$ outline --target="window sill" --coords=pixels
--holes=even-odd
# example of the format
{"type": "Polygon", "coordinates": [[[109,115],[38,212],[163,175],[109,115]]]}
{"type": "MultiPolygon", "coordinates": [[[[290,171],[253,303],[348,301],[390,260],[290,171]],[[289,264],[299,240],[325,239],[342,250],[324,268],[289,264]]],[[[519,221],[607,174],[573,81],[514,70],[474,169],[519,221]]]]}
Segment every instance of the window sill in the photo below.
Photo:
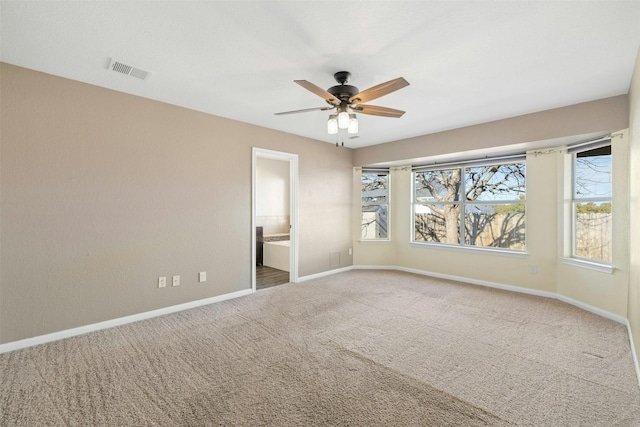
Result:
{"type": "Polygon", "coordinates": [[[614,270],[613,266],[611,265],[573,258],[562,258],[562,263],[565,264],[583,268],[585,268],[605,273],[612,274],[614,270]]]}
{"type": "Polygon", "coordinates": [[[477,254],[490,255],[515,258],[526,258],[530,255],[524,251],[516,251],[500,249],[495,249],[478,247],[460,246],[443,244],[410,242],[410,246],[421,247],[427,247],[440,250],[447,250],[459,252],[473,253],[477,254]]]}
{"type": "Polygon", "coordinates": [[[358,240],[359,243],[367,245],[368,244],[390,244],[393,242],[389,239],[371,239],[367,240],[358,240]]]}

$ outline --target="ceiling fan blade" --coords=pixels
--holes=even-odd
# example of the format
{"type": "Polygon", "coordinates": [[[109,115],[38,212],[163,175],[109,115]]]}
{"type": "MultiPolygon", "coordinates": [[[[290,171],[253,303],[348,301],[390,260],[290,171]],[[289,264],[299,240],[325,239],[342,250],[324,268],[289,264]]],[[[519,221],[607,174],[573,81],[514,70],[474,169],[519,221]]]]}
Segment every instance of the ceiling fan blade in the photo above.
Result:
{"type": "Polygon", "coordinates": [[[283,112],[273,113],[276,115],[283,115],[300,113],[314,111],[322,111],[331,110],[335,108],[336,107],[318,107],[316,108],[312,108],[296,110],[283,112]]]}
{"type": "Polygon", "coordinates": [[[305,80],[294,80],[294,82],[313,93],[322,98],[329,103],[335,105],[339,105],[341,101],[336,97],[330,93],[312,83],[305,80]]]}
{"type": "Polygon", "coordinates": [[[350,108],[353,109],[352,110],[359,113],[378,116],[397,118],[401,117],[405,112],[405,111],[384,107],[369,105],[357,105],[350,108]]]}
{"type": "Polygon", "coordinates": [[[398,90],[409,85],[409,84],[402,76],[393,80],[374,86],[359,93],[353,96],[349,100],[350,102],[356,104],[365,103],[383,96],[398,90]]]}

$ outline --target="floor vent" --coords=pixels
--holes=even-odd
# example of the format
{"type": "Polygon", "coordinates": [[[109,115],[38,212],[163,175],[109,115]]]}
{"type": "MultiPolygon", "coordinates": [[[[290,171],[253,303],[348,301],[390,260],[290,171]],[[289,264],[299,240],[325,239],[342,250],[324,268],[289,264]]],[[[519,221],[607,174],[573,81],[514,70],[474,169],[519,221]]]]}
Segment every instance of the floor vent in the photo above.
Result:
{"type": "Polygon", "coordinates": [[[134,77],[139,79],[146,80],[151,74],[151,72],[139,69],[134,67],[115,60],[111,59],[108,69],[116,72],[134,77]]]}

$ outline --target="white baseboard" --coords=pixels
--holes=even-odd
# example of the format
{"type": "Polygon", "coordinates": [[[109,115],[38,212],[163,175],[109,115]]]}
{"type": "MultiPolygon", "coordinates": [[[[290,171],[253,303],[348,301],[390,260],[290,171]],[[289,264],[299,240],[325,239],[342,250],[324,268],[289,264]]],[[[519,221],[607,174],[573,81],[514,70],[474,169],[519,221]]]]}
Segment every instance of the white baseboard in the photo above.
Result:
{"type": "Polygon", "coordinates": [[[3,353],[63,339],[134,322],[198,307],[244,296],[254,293],[252,289],[247,289],[213,297],[172,306],[132,315],[101,322],[70,329],[48,334],[3,344],[0,344],[0,353],[3,353]]]}
{"type": "Polygon", "coordinates": [[[624,317],[607,311],[590,305],[562,295],[556,293],[555,298],[561,301],[580,308],[605,318],[607,318],[621,324],[626,325],[628,322],[626,318],[624,317]]]}
{"type": "Polygon", "coordinates": [[[631,347],[632,356],[638,380],[639,385],[640,387],[640,366],[635,348],[632,332],[631,334],[631,327],[628,321],[628,319],[626,322],[630,345],[631,347]]]}
{"type": "Polygon", "coordinates": [[[299,283],[315,279],[332,275],[349,271],[354,269],[354,266],[350,266],[342,268],[330,270],[314,274],[301,277],[297,278],[297,283],[299,283]]]}
{"type": "Polygon", "coordinates": [[[552,292],[533,289],[487,281],[452,275],[432,272],[428,271],[398,266],[370,266],[362,265],[353,267],[356,269],[381,269],[401,271],[416,274],[443,279],[456,281],[520,293],[556,299],[569,304],[622,324],[627,324],[627,319],[621,316],[559,294],[552,292]]]}
{"type": "Polygon", "coordinates": [[[399,270],[399,267],[395,266],[387,265],[357,265],[352,267],[355,269],[372,270],[399,270]]]}
{"type": "Polygon", "coordinates": [[[396,267],[397,270],[412,273],[449,280],[457,281],[472,284],[520,293],[551,298],[555,298],[556,294],[551,292],[519,287],[517,286],[503,284],[481,280],[464,277],[432,272],[404,267],[396,267]]]}

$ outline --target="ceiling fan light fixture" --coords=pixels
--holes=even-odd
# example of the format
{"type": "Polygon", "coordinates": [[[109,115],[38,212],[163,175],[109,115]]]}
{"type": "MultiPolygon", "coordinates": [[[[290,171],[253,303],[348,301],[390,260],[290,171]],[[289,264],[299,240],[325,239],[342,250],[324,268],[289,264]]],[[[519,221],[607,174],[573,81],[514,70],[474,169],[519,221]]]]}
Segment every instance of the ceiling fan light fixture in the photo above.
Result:
{"type": "Polygon", "coordinates": [[[332,113],[329,117],[327,124],[327,129],[329,134],[337,134],[338,132],[338,124],[337,115],[332,113]]]}
{"type": "Polygon", "coordinates": [[[349,113],[348,132],[350,134],[354,134],[358,133],[358,123],[357,119],[356,114],[352,113],[350,115],[349,113]]]}
{"type": "Polygon", "coordinates": [[[347,129],[349,124],[349,114],[346,110],[346,109],[338,113],[338,127],[341,129],[347,129]]]}

